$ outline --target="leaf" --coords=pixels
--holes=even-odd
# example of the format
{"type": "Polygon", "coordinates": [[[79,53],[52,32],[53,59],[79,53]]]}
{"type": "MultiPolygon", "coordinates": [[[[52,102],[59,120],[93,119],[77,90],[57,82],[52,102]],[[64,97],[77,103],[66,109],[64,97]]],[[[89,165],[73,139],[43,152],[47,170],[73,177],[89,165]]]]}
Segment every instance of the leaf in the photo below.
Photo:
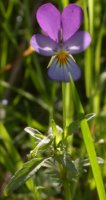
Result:
{"type": "Polygon", "coordinates": [[[68,129],[68,131],[73,132],[75,132],[79,127],[80,129],[80,123],[82,119],[86,119],[88,121],[92,119],[94,117],[95,117],[96,114],[94,113],[92,113],[85,115],[81,113],[79,116],[79,119],[73,122],[67,127],[68,129]]]}
{"type": "Polygon", "coordinates": [[[53,136],[52,134],[50,135],[47,137],[46,137],[40,141],[38,145],[36,146],[39,148],[43,147],[48,144],[52,142],[53,136]]]}
{"type": "Polygon", "coordinates": [[[72,160],[67,158],[66,162],[67,174],[67,179],[70,181],[78,175],[78,172],[74,163],[72,160]]]}
{"type": "Polygon", "coordinates": [[[6,193],[7,193],[11,192],[15,190],[24,183],[32,176],[43,166],[44,166],[44,163],[49,159],[51,158],[42,159],[44,158],[35,158],[23,164],[23,167],[17,171],[13,177],[11,179],[6,189],[6,193]]]}
{"type": "Polygon", "coordinates": [[[56,124],[54,120],[52,118],[51,123],[51,127],[50,127],[48,132],[52,133],[54,135],[56,144],[57,145],[60,141],[62,137],[62,135],[63,129],[57,125],[56,124]]]}
{"type": "Polygon", "coordinates": [[[0,135],[1,139],[3,142],[5,148],[8,153],[7,155],[9,155],[10,160],[11,160],[14,167],[15,168],[10,170],[12,171],[15,170],[20,167],[21,167],[23,163],[20,156],[18,152],[13,144],[12,140],[9,134],[2,123],[0,121],[0,135]]]}
{"type": "Polygon", "coordinates": [[[85,119],[88,121],[95,117],[96,115],[96,113],[90,113],[86,115],[85,114],[85,119]]]}
{"type": "MultiPolygon", "coordinates": [[[[76,165],[73,160],[72,160],[70,155],[64,155],[66,156],[61,155],[57,155],[56,158],[56,159],[60,166],[62,166],[62,168],[61,168],[63,171],[63,175],[66,174],[67,181],[68,179],[70,181],[78,175],[78,170],[76,166],[76,165]]],[[[60,173],[62,173],[61,170],[60,173]]]]}
{"type": "Polygon", "coordinates": [[[34,157],[37,155],[38,151],[41,151],[39,152],[44,151],[50,146],[50,145],[52,142],[54,137],[53,134],[51,134],[49,135],[40,141],[37,146],[36,146],[34,150],[31,151],[31,156],[34,157]]]}
{"type": "Polygon", "coordinates": [[[26,127],[24,130],[37,140],[40,141],[45,137],[43,134],[36,129],[34,129],[30,127],[26,127]]]}
{"type": "Polygon", "coordinates": [[[73,122],[68,126],[68,132],[72,132],[71,133],[76,131],[79,127],[80,129],[80,124],[79,120],[77,120],[73,122]]]}
{"type": "Polygon", "coordinates": [[[51,108],[50,107],[47,103],[42,100],[38,98],[37,98],[30,93],[25,91],[26,90],[23,90],[19,88],[17,88],[5,81],[0,81],[0,85],[3,87],[8,88],[14,91],[22,96],[27,99],[36,103],[46,110],[49,111],[50,111],[51,108]]]}
{"type": "Polygon", "coordinates": [[[72,178],[76,177],[77,174],[78,176],[78,171],[75,165],[73,160],[72,160],[70,156],[67,155],[64,161],[66,162],[64,162],[66,169],[67,175],[67,179],[69,179],[69,182],[72,178]]]}
{"type": "MultiPolygon", "coordinates": [[[[84,159],[83,161],[83,165],[84,167],[89,166],[90,166],[90,164],[89,159],[84,159]]],[[[104,163],[104,159],[100,158],[102,157],[97,157],[98,164],[103,164],[104,163]]]]}
{"type": "MultiPolygon", "coordinates": [[[[10,138],[9,134],[2,123],[0,123],[0,134],[2,141],[4,145],[3,148],[1,145],[0,150],[0,163],[8,170],[13,173],[15,173],[15,171],[21,167],[22,167],[23,163],[23,162],[18,152],[17,151],[17,150],[13,144],[11,137],[10,138]]],[[[32,190],[30,182],[32,180],[29,181],[28,180],[26,184],[27,186],[30,191],[32,190]]]]}

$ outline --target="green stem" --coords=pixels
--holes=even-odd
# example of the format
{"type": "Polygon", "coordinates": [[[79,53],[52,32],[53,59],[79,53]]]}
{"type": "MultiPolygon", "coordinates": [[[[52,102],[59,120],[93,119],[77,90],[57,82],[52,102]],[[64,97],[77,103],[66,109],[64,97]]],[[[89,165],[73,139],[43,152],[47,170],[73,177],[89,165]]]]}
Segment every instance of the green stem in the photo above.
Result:
{"type": "Polygon", "coordinates": [[[66,93],[65,94],[66,87],[66,83],[62,82],[62,94],[63,106],[62,104],[63,108],[63,141],[64,139],[65,138],[67,133],[66,132],[66,95],[65,97],[66,93]]]}
{"type": "Polygon", "coordinates": [[[62,92],[63,106],[63,123],[64,137],[67,135],[67,131],[66,127],[68,127],[71,122],[72,122],[74,109],[73,107],[75,106],[73,106],[72,97],[70,83],[64,83],[63,81],[62,86],[62,92]]]}
{"type": "MultiPolygon", "coordinates": [[[[95,149],[92,138],[89,128],[88,124],[86,120],[87,119],[82,119],[84,120],[81,120],[80,124],[82,132],[83,138],[85,144],[89,159],[91,166],[95,181],[97,189],[98,195],[100,200],[106,200],[106,196],[103,182],[100,169],[98,163],[95,149]]],[[[73,97],[75,104],[77,110],[79,114],[82,113],[84,114],[84,110],[83,108],[78,94],[73,81],[71,77],[71,82],[73,97]]]]}
{"type": "MultiPolygon", "coordinates": [[[[62,138],[63,142],[63,149],[64,147],[64,140],[67,134],[66,125],[67,127],[67,118],[66,107],[67,107],[66,104],[67,106],[66,101],[66,97],[67,99],[66,92],[67,94],[66,89],[67,84],[63,82],[62,83],[62,93],[63,107],[63,134],[62,138]]],[[[64,194],[65,200],[71,200],[72,199],[71,196],[70,186],[68,181],[66,177],[63,182],[64,194]]]]}
{"type": "Polygon", "coordinates": [[[63,182],[64,194],[65,200],[71,200],[72,198],[70,189],[70,185],[68,181],[67,180],[66,178],[63,182]]]}
{"type": "Polygon", "coordinates": [[[62,4],[63,7],[67,6],[69,4],[69,0],[61,0],[62,4]]]}
{"type": "MultiPolygon", "coordinates": [[[[66,137],[67,133],[66,126],[68,126],[70,121],[71,121],[73,113],[73,111],[71,112],[70,108],[71,104],[70,99],[70,84],[65,84],[67,83],[62,82],[62,92],[63,108],[63,144],[64,142],[64,138],[66,137]]],[[[68,181],[67,180],[66,178],[63,183],[64,193],[65,200],[70,200],[72,199],[71,194],[70,186],[68,181]]],[[[62,7],[64,7],[68,5],[69,1],[70,0],[61,0],[62,4],[62,7]]]]}
{"type": "MultiPolygon", "coordinates": [[[[92,73],[93,75],[92,70],[93,69],[92,62],[92,46],[91,46],[86,50],[85,55],[85,62],[84,60],[85,66],[85,79],[86,95],[87,97],[91,97],[92,85],[92,73]]],[[[84,20],[85,24],[84,22],[85,30],[86,30],[91,33],[92,32],[93,34],[93,29],[91,21],[89,22],[88,9],[88,2],[89,1],[89,6],[90,4],[90,1],[89,0],[88,1],[85,0],[83,0],[84,8],[84,20]],[[90,23],[90,27],[89,29],[89,24],[90,23]]],[[[90,5],[89,7],[90,20],[91,19],[93,18],[93,14],[90,10],[90,5]]]]}

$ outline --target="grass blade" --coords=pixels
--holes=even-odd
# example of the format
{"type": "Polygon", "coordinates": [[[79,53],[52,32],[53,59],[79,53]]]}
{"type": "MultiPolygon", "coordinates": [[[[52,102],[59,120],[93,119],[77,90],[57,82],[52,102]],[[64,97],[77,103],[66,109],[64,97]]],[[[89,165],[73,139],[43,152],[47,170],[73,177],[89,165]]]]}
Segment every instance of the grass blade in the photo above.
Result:
{"type": "MultiPolygon", "coordinates": [[[[101,200],[105,200],[106,198],[106,196],[103,182],[100,170],[98,163],[96,154],[95,149],[91,135],[88,124],[86,120],[87,119],[82,119],[80,123],[81,128],[84,141],[88,155],[92,170],[96,185],[98,193],[99,199],[101,200]]],[[[71,78],[71,83],[70,83],[72,88],[73,98],[73,99],[75,103],[76,108],[79,113],[80,115],[80,113],[84,113],[84,109],[83,108],[78,94],[73,81],[71,78]]]]}

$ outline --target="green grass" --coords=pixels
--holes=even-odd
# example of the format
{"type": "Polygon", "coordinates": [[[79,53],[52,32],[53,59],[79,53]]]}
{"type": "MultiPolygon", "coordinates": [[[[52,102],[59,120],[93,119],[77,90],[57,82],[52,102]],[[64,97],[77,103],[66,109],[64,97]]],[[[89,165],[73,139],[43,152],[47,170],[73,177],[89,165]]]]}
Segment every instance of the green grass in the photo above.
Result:
{"type": "MultiPolygon", "coordinates": [[[[84,20],[81,28],[89,32],[92,37],[92,43],[85,53],[80,54],[75,58],[78,64],[81,68],[82,74],[81,78],[73,87],[73,83],[67,85],[56,83],[49,79],[47,75],[47,66],[50,59],[42,56],[30,51],[25,57],[25,52],[29,47],[29,41],[32,34],[40,30],[35,18],[35,12],[39,6],[46,2],[42,0],[38,1],[31,0],[31,1],[12,0],[10,1],[0,1],[0,15],[1,19],[0,26],[0,97],[0,187],[0,199],[11,199],[15,200],[22,199],[42,200],[49,199],[64,199],[64,196],[68,200],[69,197],[74,200],[84,200],[95,199],[105,200],[105,194],[106,166],[105,162],[98,165],[101,158],[106,161],[106,135],[106,91],[105,87],[106,79],[106,60],[105,56],[106,48],[106,0],[86,0],[70,1],[78,4],[84,9],[84,20]],[[4,190],[11,177],[13,176],[17,169],[19,170],[23,163],[28,161],[27,155],[35,146],[35,140],[31,136],[24,132],[24,128],[29,126],[39,130],[46,136],[50,124],[57,136],[56,123],[64,129],[62,152],[59,151],[60,145],[54,153],[60,174],[61,183],[56,180],[51,171],[47,172],[43,167],[25,184],[13,191],[6,197],[4,190]],[[64,151],[64,144],[66,144],[66,150],[70,155],[72,160],[78,167],[78,174],[70,181],[63,182],[69,167],[73,172],[73,163],[69,162],[67,167],[59,155],[66,155],[64,151]],[[96,117],[87,122],[85,118],[80,118],[79,114],[83,112],[87,114],[91,113],[95,113],[96,117]],[[2,102],[3,99],[7,99],[9,104],[5,105],[2,102]],[[68,195],[65,196],[61,184],[63,183],[64,189],[68,195]],[[75,95],[76,89],[79,96],[75,95]],[[86,161],[86,166],[82,165],[86,161]],[[62,101],[62,94],[63,96],[63,104],[62,101]],[[98,156],[98,163],[96,158],[98,156]],[[63,162],[63,169],[61,162],[63,162]],[[64,175],[62,178],[62,172],[64,175]],[[70,186],[71,190],[68,190],[70,186]]],[[[68,5],[69,0],[63,0],[59,1],[53,0],[52,2],[60,9],[68,5]]],[[[52,145],[56,146],[61,137],[59,136],[52,145]]],[[[49,152],[43,153],[42,156],[48,155],[49,152]]]]}

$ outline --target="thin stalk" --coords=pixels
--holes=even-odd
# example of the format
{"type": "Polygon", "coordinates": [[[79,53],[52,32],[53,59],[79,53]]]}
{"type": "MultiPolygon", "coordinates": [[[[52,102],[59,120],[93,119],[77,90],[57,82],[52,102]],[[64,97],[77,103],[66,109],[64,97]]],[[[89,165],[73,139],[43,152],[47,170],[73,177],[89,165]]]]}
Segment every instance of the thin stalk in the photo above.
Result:
{"type": "MultiPolygon", "coordinates": [[[[85,55],[85,61],[84,59],[85,67],[84,65],[85,69],[85,81],[86,91],[86,95],[87,97],[91,97],[92,87],[92,76],[93,72],[92,74],[93,68],[92,55],[93,51],[92,53],[92,47],[90,44],[90,47],[86,50],[85,55]]],[[[92,36],[93,32],[93,26],[92,28],[93,22],[89,21],[92,19],[93,19],[93,10],[90,10],[91,6],[90,5],[90,0],[89,3],[89,12],[90,16],[88,16],[88,2],[87,0],[83,0],[84,10],[84,26],[86,31],[90,32],[91,36],[92,36]]]]}
{"type": "Polygon", "coordinates": [[[89,19],[89,23],[90,33],[93,38],[94,26],[94,0],[88,0],[88,5],[89,19]]]}
{"type": "Polygon", "coordinates": [[[63,183],[64,193],[65,200],[71,200],[72,198],[70,189],[70,185],[68,181],[67,180],[66,178],[63,183]]]}
{"type": "MultiPolygon", "coordinates": [[[[66,130],[67,124],[67,119],[66,114],[67,116],[66,110],[67,107],[66,104],[67,106],[66,101],[67,96],[66,98],[67,90],[66,91],[67,84],[63,82],[62,83],[62,93],[63,107],[63,137],[62,135],[63,143],[63,149],[64,147],[64,140],[67,134],[67,128],[66,130]]],[[[70,185],[67,179],[67,178],[66,176],[63,182],[64,194],[65,200],[71,200],[72,199],[71,194],[70,185]]]]}
{"type": "MultiPolygon", "coordinates": [[[[74,107],[73,106],[73,102],[71,100],[72,98],[70,85],[69,83],[65,84],[67,83],[62,83],[62,87],[63,101],[63,124],[65,135],[67,134],[65,128],[66,130],[66,126],[67,126],[71,123],[73,116],[74,107]]],[[[62,8],[63,8],[69,4],[69,0],[61,0],[61,2],[62,8]]]]}
{"type": "Polygon", "coordinates": [[[61,0],[62,4],[63,7],[67,6],[69,4],[69,0],[61,0]]]}
{"type": "Polygon", "coordinates": [[[74,109],[72,98],[72,94],[71,90],[70,83],[67,83],[66,86],[65,91],[65,95],[66,101],[65,99],[66,105],[66,126],[70,126],[68,125],[73,121],[73,117],[74,109]]]}
{"type": "Polygon", "coordinates": [[[62,102],[63,110],[63,141],[66,136],[66,96],[64,95],[66,95],[65,91],[66,87],[66,83],[62,82],[62,96],[63,104],[62,102]]]}
{"type": "MultiPolygon", "coordinates": [[[[88,124],[86,120],[87,119],[82,119],[84,120],[81,120],[80,124],[83,137],[84,142],[85,144],[89,159],[91,166],[95,181],[98,194],[100,200],[104,200],[106,199],[106,195],[103,182],[100,169],[98,163],[95,149],[92,138],[89,128],[88,124]]],[[[71,83],[70,83],[72,87],[73,99],[75,103],[76,109],[80,115],[81,112],[82,113],[84,114],[84,110],[82,105],[78,94],[73,81],[71,77],[71,83]]]]}
{"type": "MultiPolygon", "coordinates": [[[[73,108],[72,104],[73,105],[70,100],[71,100],[71,94],[70,90],[71,91],[70,85],[68,82],[67,84],[63,82],[62,83],[62,92],[63,108],[63,142],[64,144],[64,139],[67,134],[67,132],[66,128],[72,120],[73,114],[73,109],[71,108],[73,108]]],[[[67,177],[63,182],[64,194],[65,200],[70,200],[72,199],[70,187],[69,183],[67,179],[67,177]]],[[[61,0],[62,6],[63,7],[67,6],[69,4],[69,0],[61,0]]]]}
{"type": "Polygon", "coordinates": [[[96,114],[99,115],[100,111],[101,95],[100,84],[100,75],[101,59],[101,54],[102,42],[104,34],[104,30],[106,19],[106,14],[104,14],[102,26],[101,25],[99,33],[98,35],[96,47],[95,52],[95,89],[94,87],[95,91],[95,95],[93,99],[93,109],[96,114]]]}
{"type": "Polygon", "coordinates": [[[63,123],[64,137],[67,135],[67,131],[66,127],[68,127],[71,122],[73,117],[73,113],[74,109],[72,108],[74,108],[72,100],[71,102],[72,97],[70,83],[64,83],[63,81],[62,86],[62,92],[63,106],[63,123]]]}

